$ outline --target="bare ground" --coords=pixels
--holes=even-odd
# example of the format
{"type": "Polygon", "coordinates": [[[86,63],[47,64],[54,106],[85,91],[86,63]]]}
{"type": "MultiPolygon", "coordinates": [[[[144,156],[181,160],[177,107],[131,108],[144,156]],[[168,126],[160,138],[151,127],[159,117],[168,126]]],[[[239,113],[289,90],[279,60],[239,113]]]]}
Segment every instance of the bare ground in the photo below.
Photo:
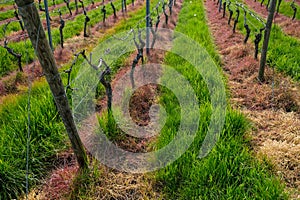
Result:
{"type": "Polygon", "coordinates": [[[266,156],[274,166],[276,173],[287,184],[287,191],[291,193],[291,199],[300,199],[300,120],[299,122],[300,90],[299,83],[295,83],[290,79],[278,73],[267,67],[266,70],[266,82],[262,84],[257,79],[259,62],[253,58],[254,53],[253,42],[248,41],[248,44],[243,44],[244,37],[241,33],[237,32],[233,34],[232,29],[227,23],[228,17],[222,19],[222,14],[218,13],[216,4],[213,1],[209,0],[205,2],[208,23],[223,62],[223,68],[227,77],[231,93],[231,102],[234,108],[240,109],[251,121],[253,125],[251,133],[253,150],[258,157],[266,156]]]}

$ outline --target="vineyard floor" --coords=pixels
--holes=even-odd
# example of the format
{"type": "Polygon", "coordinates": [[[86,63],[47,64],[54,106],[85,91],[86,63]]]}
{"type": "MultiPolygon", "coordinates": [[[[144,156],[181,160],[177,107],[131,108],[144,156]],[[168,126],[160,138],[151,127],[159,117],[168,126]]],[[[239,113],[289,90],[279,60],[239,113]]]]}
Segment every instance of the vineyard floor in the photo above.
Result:
{"type": "MultiPolygon", "coordinates": [[[[54,6],[52,6],[48,7],[49,12],[53,11],[55,9],[59,10],[58,9],[63,7],[67,4],[63,3],[62,3],[54,6]]],[[[10,18],[3,20],[0,21],[0,25],[2,25],[12,20],[16,20],[15,16],[14,18],[10,18]]],[[[4,8],[6,9],[1,12],[8,10],[13,10],[14,8],[14,6],[8,6],[4,8]]],[[[41,13],[43,13],[43,11],[38,11],[41,13]]],[[[81,11],[81,8],[80,9],[81,11]]]]}
{"type": "MultiPolygon", "coordinates": [[[[28,38],[27,32],[20,30],[18,31],[17,31],[7,35],[6,39],[11,42],[18,42],[28,38]],[[19,37],[20,35],[24,35],[23,37],[19,37]]],[[[73,20],[78,16],[83,15],[83,11],[82,7],[79,7],[78,9],[78,13],[74,12],[71,16],[69,13],[63,14],[62,15],[62,19],[64,19],[66,24],[67,22],[73,20]]],[[[101,10],[100,9],[102,5],[106,5],[110,2],[108,1],[100,1],[102,2],[97,2],[93,5],[88,5],[90,6],[86,7],[87,13],[88,16],[88,11],[94,10],[97,9],[101,10]]],[[[52,29],[57,28],[60,26],[60,17],[58,16],[52,16],[52,18],[50,14],[51,20],[51,27],[52,29]]],[[[45,18],[41,19],[43,26],[43,27],[46,32],[47,28],[47,23],[45,18]]],[[[61,7],[65,5],[63,4],[61,4],[54,7],[49,8],[49,12],[52,10],[57,9],[57,10],[61,7]]],[[[0,22],[0,25],[8,22],[16,19],[11,18],[11,19],[4,20],[0,22]]],[[[1,42],[5,39],[1,39],[0,42],[1,42]]]]}
{"type": "MultiPolygon", "coordinates": [[[[107,33],[111,31],[110,28],[124,20],[127,16],[120,11],[117,14],[118,18],[116,18],[112,15],[107,18],[105,24],[101,21],[94,26],[89,28],[88,31],[89,37],[83,37],[83,32],[79,35],[64,41],[64,48],[57,46],[54,51],[54,55],[58,66],[62,66],[69,62],[72,58],[73,54],[79,51],[84,48],[88,50],[93,48],[93,44],[96,44],[100,37],[104,36],[107,33]]],[[[0,79],[0,96],[4,96],[8,94],[22,92],[22,87],[27,85],[26,81],[28,75],[33,75],[35,79],[39,78],[44,75],[42,74],[40,63],[36,60],[28,65],[23,67],[24,73],[22,79],[16,80],[17,71],[12,72],[8,75],[0,79]]],[[[128,13],[136,9],[140,9],[143,5],[142,1],[137,1],[134,7],[128,5],[128,13]]]]}
{"type": "MultiPolygon", "coordinates": [[[[72,150],[70,150],[59,155],[56,164],[57,168],[52,171],[48,178],[44,180],[44,184],[32,190],[28,199],[68,199],[75,195],[87,195],[89,199],[163,199],[162,186],[155,182],[152,174],[133,174],[117,171],[104,166],[104,165],[97,163],[97,168],[101,173],[100,177],[93,179],[93,181],[91,191],[87,191],[82,194],[74,194],[76,181],[78,174],[78,165],[72,150]]],[[[133,119],[147,125],[149,109],[151,106],[149,99],[154,100],[157,94],[157,88],[151,85],[147,85],[136,92],[131,103],[135,105],[132,111],[133,119]]],[[[126,137],[116,141],[118,146],[132,152],[145,152],[149,151],[149,145],[153,141],[146,139],[138,140],[133,137],[127,136],[126,137]]],[[[161,22],[157,28],[163,28],[174,29],[176,25],[182,4],[182,0],[178,0],[172,10],[172,14],[169,18],[169,23],[165,25],[165,16],[162,14],[160,18],[161,22]]],[[[131,70],[131,66],[137,52],[134,52],[125,60],[123,66],[114,77],[112,81],[112,87],[114,88],[115,82],[121,78],[126,73],[131,70]]],[[[161,50],[152,50],[147,58],[152,63],[163,63],[165,52],[161,50]]],[[[97,107],[100,116],[107,108],[106,97],[98,100],[97,107]]],[[[94,42],[93,40],[99,38],[98,31],[99,27],[95,26],[92,30],[93,38],[84,44],[90,44],[94,42]]],[[[109,19],[106,24],[106,28],[111,27],[117,22],[113,19],[109,19]]],[[[72,49],[77,42],[74,37],[66,49],[72,49]]],[[[88,133],[84,130],[80,130],[80,135],[83,140],[88,133]]],[[[129,5],[128,12],[134,9],[129,5]]],[[[158,37],[167,37],[162,34],[158,37]]],[[[138,3],[140,7],[143,4],[138,3]]],[[[119,99],[115,95],[114,98],[119,99]]]]}
{"type": "MultiPolygon", "coordinates": [[[[242,134],[242,140],[251,138],[250,151],[257,159],[269,164],[273,174],[277,175],[286,186],[286,192],[290,194],[291,199],[300,199],[300,84],[270,68],[266,67],[266,82],[262,83],[257,80],[257,74],[259,66],[259,60],[255,60],[253,42],[249,40],[247,44],[243,44],[244,35],[238,31],[232,34],[232,28],[217,10],[216,0],[204,0],[207,22],[215,45],[219,55],[212,55],[217,63],[220,55],[222,68],[224,72],[230,95],[230,106],[235,110],[241,111],[251,122],[251,131],[244,136],[243,118],[232,122],[232,126],[242,130],[237,130],[231,135],[225,131],[229,138],[234,137],[234,134],[242,134]]],[[[31,189],[28,199],[37,200],[52,199],[164,199],[169,195],[165,185],[173,184],[172,179],[167,179],[160,182],[154,173],[140,174],[133,174],[117,171],[101,164],[89,155],[90,165],[90,172],[81,174],[73,152],[70,148],[69,150],[57,154],[52,169],[40,184],[31,189]]],[[[245,181],[236,185],[242,178],[237,177],[233,168],[238,170],[238,174],[247,178],[255,174],[256,170],[247,173],[240,169],[235,158],[241,152],[231,154],[224,151],[216,154],[218,158],[227,153],[235,159],[224,157],[225,162],[205,167],[218,166],[213,168],[218,175],[211,174],[205,180],[197,177],[187,176],[190,172],[194,175],[200,175],[192,171],[203,163],[190,166],[178,162],[174,168],[179,171],[173,172],[166,167],[165,171],[166,177],[175,175],[176,183],[172,185],[175,197],[181,197],[181,199],[191,199],[180,194],[184,192],[196,198],[201,198],[201,192],[193,192],[192,184],[185,188],[191,180],[185,178],[194,178],[203,183],[193,186],[200,187],[219,182],[227,186],[221,187],[209,187],[220,191],[208,191],[212,195],[205,198],[209,199],[215,195],[220,198],[222,194],[229,197],[236,195],[235,190],[242,191],[247,189],[251,192],[245,192],[245,198],[263,190],[247,188],[250,184],[257,185],[257,189],[266,182],[256,182],[249,178],[249,184],[245,181]],[[227,172],[221,173],[222,165],[227,172]],[[229,176],[222,180],[218,180],[223,176],[229,176]],[[179,167],[188,168],[183,170],[179,167]],[[235,165],[231,168],[230,164],[235,165]]],[[[90,52],[100,41],[105,40],[107,36],[122,30],[128,31],[134,25],[131,21],[138,21],[135,15],[139,16],[144,15],[145,0],[138,0],[134,6],[127,5],[127,13],[117,12],[118,18],[109,15],[104,25],[99,17],[98,23],[88,29],[89,38],[83,37],[83,32],[78,35],[68,39],[64,43],[65,49],[57,46],[54,52],[55,58],[65,81],[65,73],[61,71],[68,67],[72,61],[74,53],[84,49],[90,52]]],[[[28,92],[28,79],[32,75],[32,82],[45,82],[39,62],[37,60],[24,67],[24,74],[14,71],[0,79],[0,104],[12,94],[22,95],[28,92]]],[[[157,86],[149,84],[138,89],[130,99],[132,107],[129,108],[132,119],[139,125],[147,125],[149,121],[149,111],[152,103],[156,101],[160,91],[157,86]]],[[[126,135],[113,140],[120,147],[131,152],[145,152],[154,151],[153,138],[136,138],[126,135]]],[[[279,14],[274,21],[289,35],[300,39],[297,29],[300,25],[298,20],[291,22],[291,19],[279,14]]],[[[169,18],[169,25],[165,24],[165,14],[161,14],[159,28],[175,29],[184,0],[176,0],[177,5],[173,7],[172,14],[169,18]]],[[[122,67],[112,76],[112,87],[129,71],[137,52],[133,52],[121,62],[122,67]]],[[[166,52],[154,49],[146,59],[146,63],[164,63],[167,59],[166,52]]],[[[106,126],[110,126],[106,117],[107,100],[104,96],[96,102],[100,121],[103,120],[106,126]]],[[[265,7],[260,8],[260,3],[245,0],[250,7],[265,17],[265,7]]],[[[83,129],[79,131],[83,141],[88,132],[83,129]]],[[[271,188],[266,194],[272,193],[272,185],[265,184],[262,188],[271,188]]],[[[256,168],[246,162],[242,164],[247,168],[256,168]]],[[[122,99],[122,94],[116,93],[115,99],[122,99]]],[[[184,3],[194,4],[193,0],[184,3]]],[[[209,43],[206,49],[212,48],[209,43]]],[[[202,33],[197,32],[201,39],[202,33]]],[[[226,126],[231,126],[227,120],[226,126]]],[[[162,39],[166,35],[159,35],[162,39]]],[[[195,18],[199,15],[193,14],[195,18]]],[[[245,154],[243,148],[241,153],[245,154]]]]}
{"type": "Polygon", "coordinates": [[[232,28],[228,26],[226,18],[222,18],[222,14],[218,12],[217,7],[213,1],[208,0],[205,4],[210,28],[223,62],[223,68],[227,77],[231,93],[231,104],[236,108],[241,110],[253,123],[253,128],[250,134],[253,139],[252,143],[254,151],[260,159],[267,157],[274,166],[276,171],[275,172],[287,185],[294,199],[300,199],[300,119],[300,85],[285,77],[281,74],[272,71],[269,66],[266,70],[266,83],[260,83],[257,79],[259,65],[258,61],[254,59],[254,49],[252,43],[243,44],[244,36],[240,33],[232,33],[232,28]]]}
{"type": "MultiPolygon", "coordinates": [[[[291,17],[287,17],[279,13],[277,14],[275,14],[274,23],[280,26],[286,34],[297,38],[300,39],[300,30],[299,32],[300,26],[300,20],[294,19],[296,20],[292,20],[291,17]]],[[[259,13],[262,17],[266,18],[268,15],[268,11],[267,11],[265,6],[260,6],[260,2],[255,2],[252,0],[245,0],[245,2],[248,6],[249,8],[254,10],[255,12],[259,13]]]]}

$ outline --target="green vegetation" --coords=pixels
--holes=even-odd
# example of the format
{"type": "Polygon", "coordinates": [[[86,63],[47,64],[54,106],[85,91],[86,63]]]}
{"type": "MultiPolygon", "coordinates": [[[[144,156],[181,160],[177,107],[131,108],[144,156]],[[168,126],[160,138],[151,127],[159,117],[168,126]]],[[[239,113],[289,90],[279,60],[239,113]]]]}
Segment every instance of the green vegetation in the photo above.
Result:
{"type": "Polygon", "coordinates": [[[276,68],[280,71],[290,76],[294,79],[298,81],[300,81],[300,70],[299,66],[300,62],[300,56],[296,56],[300,54],[300,40],[298,40],[292,37],[288,36],[285,35],[278,26],[274,26],[271,33],[271,37],[270,40],[268,53],[267,62],[271,67],[275,67],[276,68]]]}
{"type": "MultiPolygon", "coordinates": [[[[192,85],[200,103],[200,124],[196,138],[190,148],[176,161],[158,172],[157,178],[164,186],[164,190],[168,195],[168,199],[285,199],[287,198],[283,191],[283,187],[278,179],[273,176],[267,164],[257,161],[249,152],[249,144],[245,134],[248,129],[248,124],[245,118],[239,113],[228,108],[226,117],[225,126],[216,145],[207,157],[199,159],[198,154],[206,132],[207,132],[211,114],[209,95],[205,82],[197,77],[193,71],[193,66],[189,63],[176,55],[168,53],[165,59],[165,64],[172,66],[189,80],[192,85]]],[[[202,3],[196,2],[185,1],[184,6],[180,14],[178,23],[176,30],[185,34],[205,47],[214,60],[218,62],[218,57],[215,52],[207,25],[202,3]]],[[[160,100],[165,106],[167,112],[169,113],[167,122],[158,140],[158,148],[163,147],[169,143],[176,133],[176,124],[178,124],[180,117],[178,110],[178,104],[174,103],[174,98],[172,94],[165,92],[160,100]]],[[[181,48],[175,45],[180,45],[175,43],[173,48],[181,48]]]]}
{"type": "Polygon", "coordinates": [[[15,17],[14,16],[14,10],[7,10],[9,11],[1,12],[0,15],[0,21],[11,18],[15,17]]]}
{"type": "MultiPolygon", "coordinates": [[[[28,119],[28,95],[23,95],[21,96],[11,96],[2,104],[0,112],[0,168],[0,192],[0,199],[11,199],[16,198],[25,191],[26,150],[28,119]]],[[[67,148],[66,136],[61,133],[65,131],[55,106],[54,101],[48,87],[44,84],[38,83],[33,87],[31,96],[30,121],[30,136],[31,140],[30,145],[30,159],[29,163],[30,169],[29,180],[31,186],[37,182],[41,175],[45,175],[45,171],[52,163],[57,153],[67,148]]]]}
{"type": "Polygon", "coordinates": [[[14,0],[4,0],[4,1],[0,3],[0,8],[5,7],[9,5],[13,5],[14,4],[14,0]]]}
{"type": "MultiPolygon", "coordinates": [[[[274,67],[281,72],[283,72],[287,75],[291,76],[295,80],[300,81],[300,70],[299,66],[300,62],[300,57],[297,55],[300,55],[300,40],[290,36],[288,36],[281,30],[279,26],[273,25],[270,37],[268,52],[267,57],[267,64],[272,67],[274,67]]],[[[257,28],[262,28],[263,26],[262,24],[252,17],[248,17],[248,19],[251,23],[249,25],[252,31],[251,36],[252,41],[254,41],[254,34],[252,33],[258,32],[257,28]]],[[[240,18],[238,28],[240,30],[245,34],[246,32],[243,26],[243,21],[241,17],[240,18]]],[[[261,47],[263,42],[263,38],[259,46],[261,47]]],[[[251,12],[256,13],[252,9],[251,12]]]]}
{"type": "MultiPolygon", "coordinates": [[[[9,43],[8,46],[13,49],[16,53],[20,53],[21,51],[22,57],[22,62],[23,64],[30,63],[34,60],[34,50],[30,41],[26,40],[25,42],[23,41],[22,41],[18,43],[9,43]]],[[[1,77],[14,70],[18,68],[18,60],[13,56],[7,52],[7,50],[2,47],[0,47],[0,55],[3,56],[1,60],[0,61],[1,68],[0,69],[0,77],[1,77]]]]}
{"type": "MultiPolygon", "coordinates": [[[[15,96],[11,95],[6,97],[4,102],[0,106],[0,174],[0,199],[8,199],[17,198],[25,192],[26,148],[28,120],[28,94],[20,94],[15,96]]],[[[29,178],[29,184],[30,188],[37,184],[42,176],[47,175],[47,169],[53,165],[53,161],[58,153],[70,147],[63,125],[55,107],[53,98],[45,81],[33,83],[31,96],[30,129],[30,160],[29,167],[30,171],[29,178]]],[[[108,34],[100,38],[101,41],[115,33],[127,30],[135,25],[144,15],[144,9],[129,13],[130,20],[123,20],[108,34]]],[[[112,67],[114,73],[123,65],[124,57],[120,57],[120,62],[116,62],[112,67]]],[[[73,79],[76,74],[76,70],[83,60],[81,57],[74,68],[72,75],[73,79]]],[[[66,74],[62,73],[63,82],[66,82],[66,74]]],[[[60,70],[67,69],[71,63],[69,63],[60,70]]]]}
{"type": "MultiPolygon", "coordinates": [[[[1,12],[0,17],[0,21],[11,18],[15,17],[14,12],[15,10],[13,9],[8,10],[3,12],[1,12]]],[[[67,13],[69,12],[66,6],[65,6],[61,8],[61,10],[63,13],[67,13]]],[[[75,8],[75,4],[74,2],[70,2],[70,8],[73,10],[75,8]]],[[[65,2],[62,0],[56,0],[55,3],[55,5],[57,5],[65,2]]],[[[48,7],[54,6],[53,5],[53,1],[48,1],[48,7]]],[[[81,7],[81,5],[82,4],[78,3],[78,7],[81,7]]],[[[13,5],[14,1],[12,1],[12,3],[7,5],[13,5]]],[[[42,3],[42,8],[44,8],[44,3],[42,3]]],[[[0,8],[2,7],[6,7],[1,4],[0,7],[0,8]]],[[[59,15],[54,13],[50,16],[55,15],[59,15]]],[[[94,2],[98,2],[101,0],[97,0],[94,2]]],[[[36,4],[37,6],[38,8],[38,4],[36,4]]],[[[3,27],[1,26],[0,26],[1,28],[3,27]]],[[[19,30],[21,30],[20,28],[19,30]]]]}
{"type": "MultiPolygon", "coordinates": [[[[66,40],[80,34],[83,30],[84,23],[85,19],[85,16],[81,15],[75,18],[74,20],[66,22],[64,30],[64,40],[66,40]]],[[[0,77],[8,73],[9,72],[18,68],[18,63],[16,62],[14,57],[10,55],[4,48],[0,47],[0,55],[1,59],[0,63],[2,67],[0,69],[0,77]]],[[[7,45],[18,53],[24,55],[28,52],[29,59],[29,63],[33,61],[34,56],[34,52],[33,48],[32,48],[27,45],[26,49],[24,43],[30,43],[29,38],[25,41],[17,42],[12,42],[7,45]]],[[[88,15],[91,20],[88,24],[89,26],[93,26],[103,18],[99,18],[99,13],[101,17],[102,15],[100,9],[95,9],[88,12],[88,15]]],[[[59,28],[52,29],[52,36],[54,48],[60,44],[60,39],[59,28]]],[[[19,23],[12,23],[7,27],[13,29],[19,27],[19,23]]],[[[113,14],[112,9],[107,9],[107,17],[113,14]]],[[[117,11],[121,9],[121,5],[119,4],[115,6],[117,11]]],[[[26,61],[23,56],[22,64],[26,64],[26,61]]],[[[131,3],[130,1],[127,1],[127,5],[131,3]]]]}
{"type": "MultiPolygon", "coordinates": [[[[294,12],[290,5],[292,1],[288,1],[282,0],[281,5],[280,3],[279,13],[280,13],[286,16],[291,18],[292,19],[294,12]]],[[[299,4],[295,3],[295,5],[297,9],[297,11],[295,19],[300,20],[300,11],[299,13],[300,8],[299,4]]],[[[266,0],[262,3],[265,5],[267,5],[267,1],[266,0]]],[[[276,7],[276,12],[277,10],[277,5],[276,7]]],[[[277,3],[278,5],[278,0],[277,3]]]]}
{"type": "MultiPolygon", "coordinates": [[[[254,159],[249,152],[249,139],[245,135],[248,129],[247,120],[239,113],[228,107],[226,117],[225,126],[222,131],[219,141],[207,157],[201,159],[197,158],[201,144],[207,131],[212,112],[209,94],[205,81],[198,76],[196,76],[197,72],[189,62],[174,54],[168,53],[165,59],[165,64],[173,67],[188,79],[194,90],[199,101],[200,123],[196,138],[189,149],[174,163],[157,172],[157,180],[162,182],[169,199],[286,199],[281,183],[271,172],[268,163],[262,163],[254,159]]],[[[8,199],[17,198],[24,193],[25,184],[26,148],[28,120],[28,94],[7,97],[0,108],[0,199],[8,199]]],[[[30,161],[29,165],[30,171],[29,178],[31,187],[38,183],[40,177],[45,176],[57,153],[70,147],[65,135],[63,126],[54,105],[53,99],[45,81],[34,83],[31,96],[31,126],[30,161]]],[[[220,66],[220,59],[215,50],[206,22],[203,4],[198,2],[185,1],[176,29],[204,46],[215,62],[220,66]]],[[[176,98],[170,91],[162,89],[162,94],[160,101],[165,107],[168,114],[168,120],[156,144],[157,148],[163,147],[169,143],[176,133],[180,119],[180,106],[176,98]]],[[[100,175],[100,171],[95,170],[85,184],[81,185],[86,179],[86,175],[78,176],[74,184],[79,184],[72,193],[70,198],[74,197],[88,199],[97,192],[93,192],[100,175]]],[[[133,26],[144,17],[144,8],[129,15],[131,20],[123,20],[110,34],[126,30],[133,26]]],[[[65,37],[71,38],[82,31],[84,16],[79,16],[64,29],[75,29],[65,33],[65,37]]],[[[91,26],[99,21],[99,10],[89,12],[91,26]]],[[[112,66],[114,74],[124,63],[124,56],[112,66]]],[[[295,39],[284,36],[280,30],[279,34],[287,45],[295,39]]],[[[5,56],[0,50],[0,54],[3,58],[0,65],[11,66],[5,56]]],[[[55,46],[59,44],[57,28],[53,33],[55,46]]],[[[27,47],[20,43],[14,43],[12,48],[18,49],[27,47]]],[[[75,77],[77,68],[81,63],[82,57],[74,67],[73,79],[75,77]]],[[[105,114],[99,121],[103,124],[109,119],[105,114]]],[[[285,55],[297,57],[298,50],[285,55]]],[[[108,128],[115,127],[115,124],[111,123],[104,130],[108,133],[108,128]]],[[[29,52],[29,59],[33,60],[33,52],[29,52]]],[[[175,39],[174,48],[180,48],[175,39]]],[[[66,75],[62,74],[64,82],[66,82],[66,75]]],[[[103,88],[100,88],[99,94],[103,94],[103,88]]],[[[294,67],[299,61],[294,59],[294,67]]],[[[69,68],[70,63],[61,69],[69,68]]],[[[279,45],[278,49],[284,48],[289,48],[279,45]]],[[[278,42],[275,35],[273,42],[278,42]]],[[[107,14],[112,14],[109,9],[107,14]]],[[[105,35],[101,40],[109,36],[105,35]]],[[[21,52],[27,52],[23,48],[21,52]]],[[[8,72],[3,70],[2,74],[8,72]]],[[[276,65],[280,64],[279,60],[276,65]]]]}
{"type": "MultiPolygon", "coordinates": [[[[6,36],[7,36],[15,31],[20,31],[21,29],[19,22],[15,21],[16,22],[13,22],[7,27],[6,32],[6,36]]],[[[1,12],[0,15],[0,19],[1,17],[3,18],[2,20],[15,17],[14,16],[14,11],[12,10],[7,10],[9,11],[1,12]]],[[[53,18],[59,16],[58,8],[51,11],[49,11],[51,17],[53,18]]],[[[60,7],[60,12],[61,10],[62,15],[67,14],[69,14],[69,10],[68,10],[67,6],[62,6],[64,7],[60,7]]],[[[71,1],[69,5],[72,11],[72,13],[75,13],[75,3],[71,1]]],[[[41,20],[45,20],[45,12],[41,11],[39,11],[41,20]]],[[[82,7],[80,1],[78,4],[79,12],[82,13],[83,13],[81,9],[82,7]]],[[[0,30],[4,30],[3,29],[5,26],[5,24],[4,24],[0,26],[0,30]]],[[[97,3],[98,2],[102,2],[102,0],[96,0],[93,2],[97,3]]],[[[0,39],[4,38],[4,34],[0,35],[0,39]]],[[[65,20],[67,25],[68,20],[65,20]]],[[[100,12],[100,8],[98,8],[99,13],[100,12]]],[[[97,8],[92,9],[95,10],[97,10],[97,8]]],[[[38,4],[37,7],[38,9],[38,4]]],[[[87,6],[89,5],[84,5],[87,6]]],[[[88,13],[90,12],[89,10],[88,13]]],[[[44,7],[43,5],[42,7],[44,7]]]]}

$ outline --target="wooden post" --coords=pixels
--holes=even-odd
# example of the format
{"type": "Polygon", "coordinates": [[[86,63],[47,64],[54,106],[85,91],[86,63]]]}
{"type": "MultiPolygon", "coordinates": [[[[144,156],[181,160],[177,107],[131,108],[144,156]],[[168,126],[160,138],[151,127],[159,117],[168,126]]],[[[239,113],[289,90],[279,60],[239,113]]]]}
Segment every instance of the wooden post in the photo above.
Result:
{"type": "Polygon", "coordinates": [[[52,50],[52,51],[54,50],[52,42],[51,28],[50,19],[48,7],[48,3],[47,0],[44,0],[44,4],[46,17],[47,28],[49,43],[50,47],[52,50]]]}
{"type": "Polygon", "coordinates": [[[85,150],[81,141],[77,130],[75,124],[73,117],[66,94],[64,88],[60,75],[58,71],[52,51],[46,38],[46,36],[42,26],[38,12],[34,4],[34,0],[15,0],[16,3],[19,9],[19,12],[22,17],[26,29],[33,46],[36,54],[42,67],[48,83],[55,100],[58,109],[63,122],[65,126],[75,154],[78,162],[81,169],[85,169],[88,168],[88,164],[87,157],[85,150]]]}
{"type": "Polygon", "coordinates": [[[150,0],[146,0],[146,53],[149,57],[150,53],[150,29],[149,31],[150,27],[150,0]]]}
{"type": "Polygon", "coordinates": [[[272,24],[276,7],[276,0],[271,0],[271,1],[268,18],[267,17],[267,22],[264,36],[264,40],[262,50],[260,64],[258,79],[262,82],[264,81],[264,76],[265,66],[267,54],[268,46],[272,24]]]}

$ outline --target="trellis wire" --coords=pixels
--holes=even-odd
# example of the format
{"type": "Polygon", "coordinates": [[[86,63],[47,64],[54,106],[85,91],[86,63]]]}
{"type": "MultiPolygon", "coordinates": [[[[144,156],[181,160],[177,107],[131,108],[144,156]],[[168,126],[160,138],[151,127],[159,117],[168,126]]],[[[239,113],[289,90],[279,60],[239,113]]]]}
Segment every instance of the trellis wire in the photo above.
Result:
{"type": "MultiPolygon", "coordinates": [[[[130,31],[128,31],[125,37],[121,38],[113,37],[115,39],[119,40],[123,40],[123,41],[129,38],[130,35],[132,34],[133,30],[134,29],[130,29],[130,31]]],[[[88,94],[86,94],[86,97],[85,95],[74,109],[75,110],[79,107],[82,102],[84,102],[84,101],[88,96],[88,94]]],[[[134,27],[139,27],[139,26],[147,17],[147,16],[137,22],[134,27]]],[[[119,57],[121,56],[128,51],[124,50],[119,54],[118,58],[119,57]]],[[[98,57],[102,58],[103,56],[103,55],[111,53],[109,51],[105,51],[105,52],[101,57],[101,55],[98,57]]],[[[71,81],[71,83],[78,79],[79,77],[80,79],[81,74],[79,74],[75,79],[75,80],[71,81]]],[[[156,13],[156,8],[159,4],[160,6],[160,2],[153,8],[154,11],[154,8],[156,13]]],[[[84,69],[82,73],[82,74],[88,70],[89,69],[84,69]]],[[[110,65],[111,65],[116,62],[118,61],[114,60],[110,65]]],[[[90,89],[94,89],[98,86],[93,86],[94,87],[90,89]]],[[[150,13],[150,14],[151,15],[153,12],[150,13]]]]}

